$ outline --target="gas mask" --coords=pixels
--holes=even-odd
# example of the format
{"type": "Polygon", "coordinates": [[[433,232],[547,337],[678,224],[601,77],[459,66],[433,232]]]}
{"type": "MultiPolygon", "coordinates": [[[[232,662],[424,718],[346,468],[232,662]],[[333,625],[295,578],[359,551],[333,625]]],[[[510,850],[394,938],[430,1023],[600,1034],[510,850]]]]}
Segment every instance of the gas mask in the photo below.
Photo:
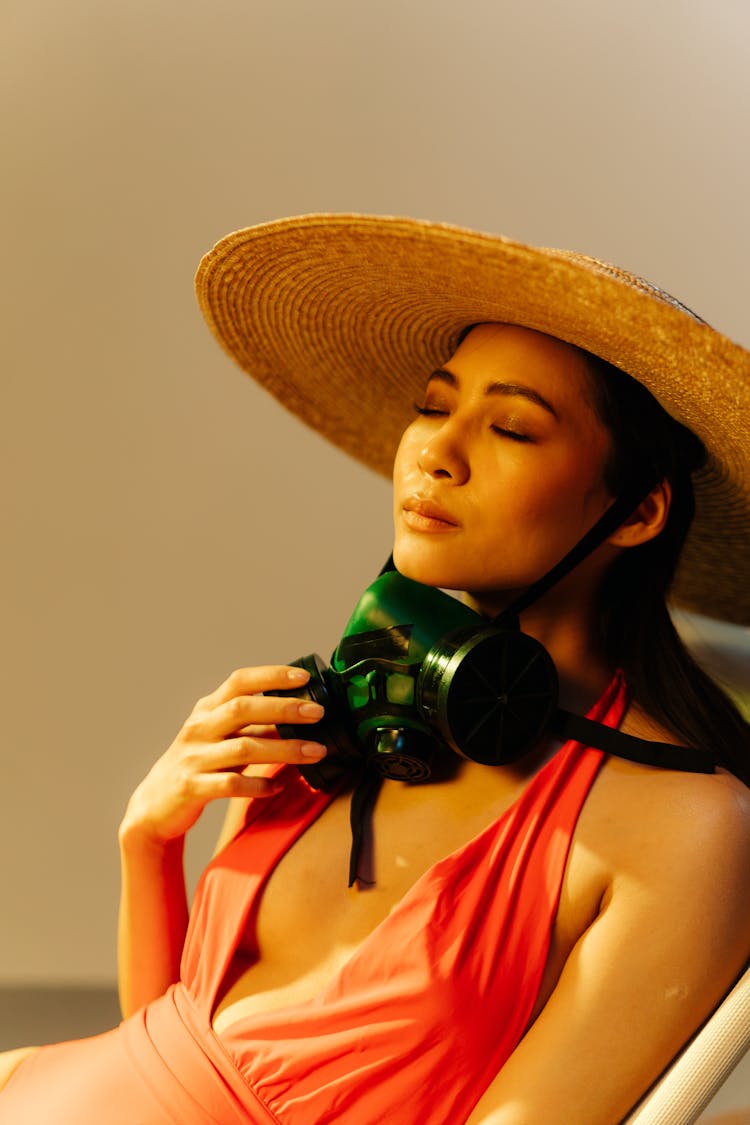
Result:
{"type": "Polygon", "coordinates": [[[326,713],[317,724],[279,724],[281,737],[319,740],[329,751],[318,763],[297,766],[308,783],[316,789],[335,789],[348,774],[356,779],[352,808],[353,846],[350,867],[350,883],[354,880],[365,805],[384,777],[414,783],[430,778],[446,756],[457,755],[491,767],[516,761],[535,748],[546,735],[570,739],[643,764],[699,772],[714,772],[715,764],[710,755],[700,750],[640,739],[564,710],[558,703],[558,676],[552,657],[536,639],[520,631],[519,615],[595,549],[634,511],[653,486],[643,483],[615,502],[567,556],[490,622],[445,592],[406,578],[396,571],[391,558],[359,600],[328,666],[315,653],[292,662],[311,673],[306,686],[273,693],[307,698],[323,705],[326,713]]]}
{"type": "Polygon", "coordinates": [[[448,750],[486,765],[498,765],[519,759],[541,739],[557,704],[557,676],[554,664],[543,646],[517,628],[490,624],[476,612],[440,590],[409,580],[395,570],[386,570],[363,592],[328,666],[315,654],[294,662],[311,673],[303,692],[325,707],[325,717],[313,727],[280,725],[281,737],[313,737],[326,745],[329,754],[317,764],[299,767],[303,775],[315,788],[329,788],[345,773],[369,767],[388,778],[416,782],[432,776],[438,755],[448,750]]]}
{"type": "Polygon", "coordinates": [[[320,762],[297,767],[311,786],[320,790],[333,788],[344,775],[372,770],[386,778],[416,783],[430,778],[440,756],[450,752],[488,766],[508,765],[531,751],[546,734],[570,738],[643,764],[700,772],[713,772],[714,760],[703,751],[636,738],[565,710],[558,705],[558,677],[552,657],[537,640],[521,631],[516,613],[507,612],[491,622],[444,592],[411,580],[388,568],[362,593],[328,667],[316,653],[292,662],[311,673],[306,686],[274,693],[308,698],[323,705],[326,714],[316,725],[279,724],[279,735],[323,742],[329,752],[320,762]]]}

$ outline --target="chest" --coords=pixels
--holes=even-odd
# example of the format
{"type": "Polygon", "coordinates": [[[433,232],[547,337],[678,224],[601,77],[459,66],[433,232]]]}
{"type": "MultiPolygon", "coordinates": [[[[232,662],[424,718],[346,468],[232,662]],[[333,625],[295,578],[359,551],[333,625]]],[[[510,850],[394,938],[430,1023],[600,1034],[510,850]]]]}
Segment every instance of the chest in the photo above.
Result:
{"type": "Polygon", "coordinates": [[[518,777],[495,775],[488,800],[487,780],[469,770],[446,785],[409,786],[398,782],[384,784],[366,826],[359,863],[360,879],[351,887],[347,887],[351,838],[349,794],[336,797],[280,859],[242,933],[219,996],[213,1024],[219,1029],[258,1008],[275,1008],[305,1000],[318,993],[335,976],[402,901],[422,875],[488,827],[513,803],[523,782],[518,777]]]}
{"type": "MultiPolygon", "coordinates": [[[[255,921],[255,934],[262,957],[281,943],[285,935],[305,929],[306,941],[322,947],[337,944],[355,945],[371,932],[398,904],[425,872],[486,828],[514,798],[515,786],[510,782],[496,786],[492,801],[482,800],[467,779],[458,785],[411,787],[398,783],[384,783],[372,814],[365,819],[365,829],[358,867],[359,878],[352,888],[347,886],[351,841],[349,794],[336,798],[306,832],[282,858],[267,885],[255,921]]],[[[242,940],[253,940],[250,932],[242,940]]]]}
{"type": "MultiPolygon", "coordinates": [[[[254,918],[250,919],[237,952],[250,956],[256,948],[267,965],[269,959],[301,962],[327,961],[333,949],[352,951],[399,905],[420,877],[496,824],[515,804],[528,783],[528,776],[508,770],[495,772],[471,762],[449,783],[417,786],[385,782],[372,815],[368,820],[358,869],[361,876],[352,888],[347,886],[351,839],[349,795],[336,798],[280,860],[266,887],[254,918]],[[289,934],[304,933],[304,953],[290,947],[289,934]]],[[[578,857],[571,856],[566,876],[570,875],[564,901],[578,904],[583,910],[568,909],[567,928],[575,929],[577,916],[586,914],[600,873],[585,861],[590,852],[585,848],[578,857]]]]}
{"type": "MultiPolygon", "coordinates": [[[[509,887],[494,885],[494,871],[513,871],[515,860],[497,862],[485,849],[486,842],[497,844],[496,827],[512,822],[529,777],[509,771],[494,771],[472,764],[449,784],[411,787],[398,783],[383,786],[372,821],[372,832],[364,843],[360,871],[363,877],[352,889],[347,887],[350,839],[348,798],[335,799],[281,858],[246,925],[221,989],[214,1024],[219,1030],[258,1009],[284,1007],[316,996],[362,950],[367,939],[379,935],[375,948],[370,940],[368,963],[374,950],[408,947],[434,926],[434,910],[440,915],[439,928],[471,932],[474,920],[489,913],[502,914],[509,887]],[[427,871],[429,884],[424,895],[409,892],[427,871]],[[458,904],[465,912],[468,901],[474,904],[459,922],[454,915],[458,904]],[[463,890],[455,886],[457,874],[464,878],[463,890]],[[388,918],[399,907],[397,918],[388,918]]],[[[588,859],[597,849],[573,843],[565,868],[550,878],[563,882],[560,911],[554,924],[543,994],[551,990],[572,944],[590,922],[601,895],[601,874],[588,859]]],[[[551,882],[544,865],[544,848],[530,848],[539,864],[535,880],[539,886],[551,882]]],[[[507,856],[519,842],[523,855],[523,832],[506,831],[503,846],[507,856]]],[[[526,893],[526,908],[537,909],[526,893]]]]}

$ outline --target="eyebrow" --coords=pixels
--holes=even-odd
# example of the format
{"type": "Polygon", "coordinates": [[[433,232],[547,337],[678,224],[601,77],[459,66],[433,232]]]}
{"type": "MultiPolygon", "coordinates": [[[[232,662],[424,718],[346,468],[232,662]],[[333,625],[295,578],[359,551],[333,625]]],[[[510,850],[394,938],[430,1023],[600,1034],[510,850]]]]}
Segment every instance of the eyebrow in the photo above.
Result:
{"type": "MultiPolygon", "coordinates": [[[[493,381],[484,388],[484,394],[490,395],[518,396],[526,399],[538,405],[559,421],[559,416],[553,405],[534,389],[523,384],[519,384],[493,381]]],[[[434,380],[438,380],[455,389],[459,389],[460,383],[459,378],[449,371],[442,369],[436,369],[430,376],[428,383],[434,380]]]]}

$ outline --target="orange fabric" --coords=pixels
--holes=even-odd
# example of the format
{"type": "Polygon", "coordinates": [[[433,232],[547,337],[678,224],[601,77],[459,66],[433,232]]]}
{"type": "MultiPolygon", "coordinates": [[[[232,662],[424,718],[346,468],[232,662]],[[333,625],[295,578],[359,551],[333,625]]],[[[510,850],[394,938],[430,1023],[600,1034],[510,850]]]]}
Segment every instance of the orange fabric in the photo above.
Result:
{"type": "MultiPolygon", "coordinates": [[[[93,1125],[105,1120],[111,1125],[312,1125],[412,1124],[459,1125],[517,1045],[532,1013],[541,982],[570,843],[582,807],[604,755],[599,751],[568,742],[534,777],[517,802],[485,831],[428,870],[315,1000],[236,1022],[218,1037],[210,1025],[216,997],[241,933],[255,918],[265,883],[281,856],[332,799],[310,789],[295,770],[280,795],[251,804],[246,828],[207,868],[198,886],[182,961],[182,981],[160,999],[101,1037],[48,1047],[22,1064],[0,1097],[0,1125],[93,1125]]],[[[588,715],[615,727],[625,710],[625,687],[618,675],[588,715]]]]}

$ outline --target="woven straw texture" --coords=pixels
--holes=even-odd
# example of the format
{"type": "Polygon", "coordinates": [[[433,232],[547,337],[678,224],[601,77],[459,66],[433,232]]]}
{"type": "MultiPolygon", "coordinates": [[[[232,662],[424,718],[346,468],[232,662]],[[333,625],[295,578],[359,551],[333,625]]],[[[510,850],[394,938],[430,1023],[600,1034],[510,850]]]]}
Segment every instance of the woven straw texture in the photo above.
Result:
{"type": "Polygon", "coordinates": [[[671,415],[697,433],[709,450],[709,462],[696,481],[698,510],[675,587],[676,604],[721,619],[750,625],[750,353],[711,328],[669,295],[617,268],[580,255],[534,247],[448,225],[377,216],[311,215],[266,224],[230,234],[202,259],[196,279],[197,298],[209,326],[224,349],[287,408],[337,446],[381,474],[390,474],[396,445],[430,372],[450,358],[461,328],[480,321],[508,322],[539,330],[589,350],[641,380],[671,415]]]}
{"type": "Polygon", "coordinates": [[[750,968],[704,1026],[647,1096],[627,1119],[624,1125],[693,1125],[750,1047],[750,968]]]}

